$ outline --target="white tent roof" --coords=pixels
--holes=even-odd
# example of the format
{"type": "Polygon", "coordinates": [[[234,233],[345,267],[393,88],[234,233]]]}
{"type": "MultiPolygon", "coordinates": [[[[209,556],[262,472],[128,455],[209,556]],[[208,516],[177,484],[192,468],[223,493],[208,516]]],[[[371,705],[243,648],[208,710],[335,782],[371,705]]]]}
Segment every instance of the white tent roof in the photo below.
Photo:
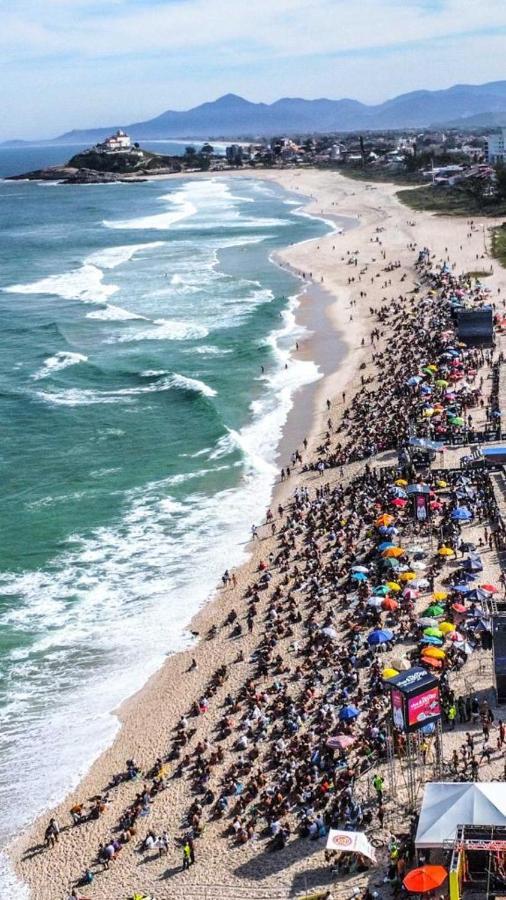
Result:
{"type": "Polygon", "coordinates": [[[441,847],[445,841],[454,839],[458,825],[506,825],[506,783],[496,782],[492,783],[430,783],[426,785],[415,842],[417,848],[432,848],[441,847]]]}

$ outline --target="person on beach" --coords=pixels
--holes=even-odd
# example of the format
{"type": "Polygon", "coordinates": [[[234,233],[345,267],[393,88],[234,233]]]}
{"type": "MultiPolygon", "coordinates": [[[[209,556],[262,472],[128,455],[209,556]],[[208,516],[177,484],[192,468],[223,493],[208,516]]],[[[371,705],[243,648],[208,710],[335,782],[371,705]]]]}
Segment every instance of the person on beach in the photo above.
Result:
{"type": "Polygon", "coordinates": [[[47,827],[45,831],[45,843],[48,848],[53,848],[58,841],[60,832],[60,828],[56,819],[54,818],[55,817],[51,818],[47,827]]]}
{"type": "Polygon", "coordinates": [[[188,840],[186,840],[183,845],[183,854],[182,871],[189,869],[191,862],[191,849],[188,840]]]}

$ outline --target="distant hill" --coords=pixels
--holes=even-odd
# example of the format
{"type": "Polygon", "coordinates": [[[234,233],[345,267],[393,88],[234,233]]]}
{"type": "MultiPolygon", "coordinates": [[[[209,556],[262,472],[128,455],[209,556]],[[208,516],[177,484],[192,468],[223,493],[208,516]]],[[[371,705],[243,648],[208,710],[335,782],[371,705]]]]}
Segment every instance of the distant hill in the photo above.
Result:
{"type": "Polygon", "coordinates": [[[471,123],[474,117],[484,117],[494,125],[496,120],[506,118],[506,80],[482,85],[457,85],[445,90],[433,91],[422,90],[400,95],[379,105],[369,106],[352,99],[329,100],[321,99],[282,98],[271,104],[255,103],[233,94],[227,94],[212,102],[204,103],[187,111],[167,111],[148,121],[127,124],[118,122],[106,127],[72,131],[55,138],[55,142],[76,143],[94,143],[121,127],[136,141],[178,138],[193,139],[267,136],[279,133],[286,134],[410,128],[426,128],[451,123],[456,127],[471,123]]]}

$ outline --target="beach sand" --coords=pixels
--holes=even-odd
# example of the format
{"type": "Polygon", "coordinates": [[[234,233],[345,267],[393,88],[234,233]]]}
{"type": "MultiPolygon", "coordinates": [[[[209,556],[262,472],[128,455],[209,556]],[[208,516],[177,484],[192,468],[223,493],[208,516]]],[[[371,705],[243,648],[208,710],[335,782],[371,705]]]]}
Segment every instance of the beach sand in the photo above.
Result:
{"type": "MultiPolygon", "coordinates": [[[[394,185],[373,185],[349,180],[334,172],[313,170],[258,173],[259,177],[271,180],[309,200],[304,209],[320,217],[347,216],[357,221],[350,231],[287,247],[277,260],[304,275],[311,285],[303,295],[297,317],[310,331],[297,352],[320,365],[324,377],[298,393],[281,441],[279,466],[285,465],[305,434],[309,441],[305,461],[317,451],[329,414],[335,424],[343,410],[343,390],[349,396],[360,384],[360,374],[369,374],[371,316],[368,309],[412,289],[415,281],[413,244],[428,246],[438,255],[455,263],[458,271],[494,268],[487,285],[506,294],[506,272],[484,255],[484,231],[480,228],[468,240],[465,220],[411,212],[398,202],[394,185]],[[387,261],[400,261],[401,267],[385,275],[383,250],[387,261]],[[363,263],[369,266],[363,281],[348,282],[357,277],[363,263]],[[358,266],[346,264],[358,252],[358,266]],[[325,399],[332,400],[330,414],[325,399]]],[[[38,900],[58,900],[67,896],[75,879],[94,861],[99,843],[107,843],[120,815],[142,787],[142,782],[124,783],[110,792],[111,800],[99,820],[68,829],[70,806],[104,791],[113,773],[124,771],[126,758],[134,758],[144,771],[167,752],[177,722],[196,698],[205,694],[207,682],[222,663],[229,665],[230,677],[213,700],[208,713],[190,721],[196,732],[191,744],[206,736],[210,738],[223,712],[219,699],[238,690],[248,676],[250,655],[261,636],[263,615],[259,614],[251,634],[245,633],[239,642],[220,636],[213,640],[202,639],[191,649],[171,656],[161,670],[117,712],[123,725],[111,747],[98,759],[77,788],[53,813],[65,829],[53,851],[39,850],[50,813],[46,813],[13,843],[9,851],[17,872],[38,900]],[[240,648],[246,661],[235,662],[240,648]],[[192,656],[199,667],[189,672],[192,656]]],[[[136,890],[148,891],[156,898],[276,898],[328,883],[328,870],[323,867],[323,844],[294,841],[282,853],[269,854],[253,841],[239,849],[224,835],[225,821],[209,822],[196,845],[197,863],[186,873],[181,872],[181,852],[173,845],[192,797],[186,779],[174,779],[154,803],[148,818],[139,820],[139,839],[151,828],[158,834],[167,829],[172,840],[168,855],[159,860],[157,852],[141,856],[130,843],[106,872],[97,876],[93,885],[78,892],[94,900],[124,900],[136,890]]],[[[247,562],[237,573],[237,586],[218,590],[189,626],[203,637],[214,623],[221,624],[232,608],[241,609],[242,597],[259,564],[276,546],[264,524],[247,562]]],[[[290,479],[274,486],[273,509],[285,501],[299,483],[313,488],[326,481],[333,483],[353,475],[363,464],[348,465],[343,475],[335,468],[320,476],[295,470],[290,479]]],[[[365,884],[358,878],[332,890],[334,897],[350,897],[354,884],[365,884]]],[[[237,176],[257,177],[257,173],[246,172],[237,176]]],[[[490,673],[485,672],[484,683],[490,682],[490,673]]]]}

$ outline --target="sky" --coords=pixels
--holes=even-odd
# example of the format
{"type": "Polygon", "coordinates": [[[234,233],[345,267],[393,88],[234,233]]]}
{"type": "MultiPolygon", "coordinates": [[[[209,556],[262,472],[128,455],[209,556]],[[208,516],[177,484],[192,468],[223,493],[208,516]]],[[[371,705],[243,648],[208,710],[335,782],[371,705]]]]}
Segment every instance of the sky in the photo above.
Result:
{"type": "Polygon", "coordinates": [[[374,104],[409,90],[446,88],[456,83],[477,84],[506,78],[506,0],[247,0],[15,0],[0,0],[0,140],[49,138],[74,128],[116,125],[147,119],[169,109],[186,109],[232,91],[254,101],[271,102],[283,96],[351,98],[374,104]]]}

